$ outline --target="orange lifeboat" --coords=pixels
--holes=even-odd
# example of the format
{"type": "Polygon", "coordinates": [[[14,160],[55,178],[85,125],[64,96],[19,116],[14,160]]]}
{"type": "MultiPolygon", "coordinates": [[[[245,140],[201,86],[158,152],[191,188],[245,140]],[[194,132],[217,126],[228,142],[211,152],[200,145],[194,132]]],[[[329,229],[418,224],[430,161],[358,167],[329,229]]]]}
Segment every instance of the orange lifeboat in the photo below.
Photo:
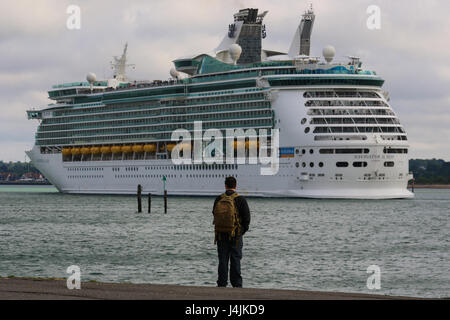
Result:
{"type": "Polygon", "coordinates": [[[237,149],[242,148],[242,150],[245,146],[245,145],[244,141],[234,141],[234,149],[237,149]]]}
{"type": "Polygon", "coordinates": [[[121,151],[124,153],[128,153],[132,152],[132,146],[128,145],[125,145],[121,147],[121,151]]]}
{"type": "Polygon", "coordinates": [[[173,150],[173,148],[177,145],[173,143],[169,144],[167,144],[167,151],[169,151],[169,152],[173,150]]]}
{"type": "Polygon", "coordinates": [[[111,148],[111,152],[114,153],[120,153],[121,151],[121,147],[119,146],[112,146],[111,148]]]}
{"type": "Polygon", "coordinates": [[[94,146],[90,148],[90,152],[93,154],[97,154],[101,153],[101,151],[100,147],[98,147],[94,146]]]}
{"type": "Polygon", "coordinates": [[[135,145],[132,147],[132,151],[136,153],[140,153],[144,151],[144,146],[142,145],[135,145]]]}
{"type": "Polygon", "coordinates": [[[111,152],[111,147],[107,146],[102,146],[100,149],[101,153],[106,154],[112,153],[111,152]]]}
{"type": "Polygon", "coordinates": [[[90,154],[90,148],[86,147],[82,147],[84,148],[80,148],[82,149],[80,150],[83,155],[90,154]]]}
{"type": "Polygon", "coordinates": [[[71,151],[72,155],[79,155],[80,153],[80,148],[72,148],[71,151]]]}
{"type": "Polygon", "coordinates": [[[250,141],[246,141],[245,144],[246,149],[251,149],[249,148],[253,147],[251,148],[256,147],[257,150],[259,147],[259,142],[257,141],[252,140],[250,141]]]}
{"type": "Polygon", "coordinates": [[[187,150],[191,148],[191,144],[189,143],[180,143],[176,144],[171,144],[167,145],[167,147],[168,151],[172,151],[177,145],[179,149],[179,151],[187,150]]]}
{"type": "Polygon", "coordinates": [[[72,148],[63,148],[62,151],[62,155],[67,156],[72,154],[71,149],[72,148]]]}
{"type": "Polygon", "coordinates": [[[146,152],[155,152],[156,150],[156,145],[154,144],[146,144],[145,146],[144,144],[143,150],[146,152]]]}
{"type": "Polygon", "coordinates": [[[189,143],[183,143],[181,144],[180,145],[180,150],[186,150],[191,149],[191,144],[189,143]]]}

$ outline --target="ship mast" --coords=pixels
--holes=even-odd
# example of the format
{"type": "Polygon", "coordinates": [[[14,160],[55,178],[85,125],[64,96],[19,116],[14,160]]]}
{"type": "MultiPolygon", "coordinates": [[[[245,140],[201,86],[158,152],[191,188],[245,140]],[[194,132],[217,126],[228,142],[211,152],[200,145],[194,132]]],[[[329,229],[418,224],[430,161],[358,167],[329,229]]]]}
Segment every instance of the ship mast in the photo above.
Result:
{"type": "Polygon", "coordinates": [[[126,72],[126,67],[135,66],[134,64],[127,64],[127,56],[126,58],[127,52],[127,48],[128,44],[126,43],[121,57],[114,56],[114,62],[111,61],[111,65],[114,70],[114,78],[119,81],[123,81],[123,82],[127,81],[126,72]]]}

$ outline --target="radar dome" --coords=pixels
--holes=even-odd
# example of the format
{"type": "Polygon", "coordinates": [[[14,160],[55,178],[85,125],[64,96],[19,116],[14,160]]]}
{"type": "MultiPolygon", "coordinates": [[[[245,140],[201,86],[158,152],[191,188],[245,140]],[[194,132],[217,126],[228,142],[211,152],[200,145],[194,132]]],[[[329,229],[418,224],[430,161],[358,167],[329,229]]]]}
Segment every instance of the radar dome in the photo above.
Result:
{"type": "Polygon", "coordinates": [[[323,48],[323,53],[322,51],[323,56],[327,62],[328,63],[330,63],[333,59],[335,55],[335,48],[333,46],[329,45],[323,48]]]}
{"type": "Polygon", "coordinates": [[[235,43],[229,47],[229,52],[230,56],[234,63],[238,60],[242,52],[242,50],[241,46],[235,43]]]}
{"type": "Polygon", "coordinates": [[[87,74],[86,78],[89,83],[92,83],[96,81],[96,75],[93,73],[91,72],[87,74]]]}
{"type": "Polygon", "coordinates": [[[170,71],[170,75],[174,78],[178,78],[179,74],[179,73],[175,68],[171,68],[170,71]]]}

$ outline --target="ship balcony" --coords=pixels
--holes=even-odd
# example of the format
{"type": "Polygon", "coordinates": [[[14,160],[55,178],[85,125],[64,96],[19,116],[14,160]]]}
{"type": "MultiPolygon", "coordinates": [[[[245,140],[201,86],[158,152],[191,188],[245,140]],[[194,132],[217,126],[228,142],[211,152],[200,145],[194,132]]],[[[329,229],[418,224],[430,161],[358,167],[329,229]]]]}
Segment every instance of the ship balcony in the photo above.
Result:
{"type": "MultiPolygon", "coordinates": [[[[108,128],[125,127],[133,127],[164,124],[185,124],[190,125],[194,121],[219,121],[225,119],[233,119],[240,120],[243,118],[247,119],[262,118],[272,118],[272,111],[267,108],[265,109],[250,109],[234,111],[229,110],[220,110],[223,111],[229,111],[229,113],[223,113],[219,116],[214,116],[210,113],[197,113],[197,115],[174,115],[169,119],[161,119],[161,116],[151,116],[129,117],[125,116],[108,119],[101,119],[93,121],[77,122],[81,125],[72,124],[68,126],[68,122],[52,124],[51,126],[47,125],[41,126],[38,129],[39,132],[49,132],[54,131],[56,132],[65,131],[108,128]],[[252,113],[244,116],[238,113],[245,113],[252,113]],[[179,119],[180,117],[184,117],[184,119],[179,119]],[[128,121],[132,121],[134,123],[126,122],[128,121]],[[54,127],[58,125],[61,127],[54,127]]],[[[173,114],[161,114],[162,116],[166,115],[170,117],[173,114]]]]}

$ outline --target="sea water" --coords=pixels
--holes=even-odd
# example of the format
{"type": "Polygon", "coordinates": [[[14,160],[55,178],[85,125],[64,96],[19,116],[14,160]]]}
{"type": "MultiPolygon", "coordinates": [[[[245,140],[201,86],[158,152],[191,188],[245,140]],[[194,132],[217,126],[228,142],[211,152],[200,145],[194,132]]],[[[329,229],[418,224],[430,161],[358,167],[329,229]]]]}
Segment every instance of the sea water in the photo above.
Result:
{"type": "MultiPolygon", "coordinates": [[[[251,215],[250,229],[244,237],[242,272],[244,287],[353,292],[424,297],[450,297],[450,189],[416,189],[415,198],[407,200],[348,200],[248,198],[251,215]],[[368,289],[368,279],[373,276],[373,264],[378,268],[380,289],[368,289]]],[[[68,278],[67,268],[74,264],[81,268],[81,281],[123,282],[215,286],[217,278],[217,253],[213,240],[212,209],[214,197],[177,197],[168,195],[168,213],[164,214],[162,197],[152,197],[152,212],[147,214],[147,202],[144,196],[143,213],[137,213],[137,198],[133,196],[89,195],[72,195],[59,193],[51,186],[0,186],[0,276],[58,277],[68,278]]]]}

